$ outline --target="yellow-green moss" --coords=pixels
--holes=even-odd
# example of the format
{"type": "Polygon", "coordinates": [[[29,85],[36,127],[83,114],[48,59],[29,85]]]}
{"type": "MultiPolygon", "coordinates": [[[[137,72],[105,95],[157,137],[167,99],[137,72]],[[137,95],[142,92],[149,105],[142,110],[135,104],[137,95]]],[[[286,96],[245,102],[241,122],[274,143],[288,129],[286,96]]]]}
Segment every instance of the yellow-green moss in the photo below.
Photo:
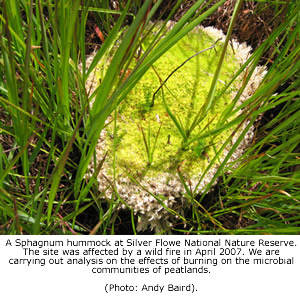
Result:
{"type": "MultiPolygon", "coordinates": [[[[113,122],[107,128],[107,136],[105,142],[105,146],[111,154],[106,158],[112,172],[114,141],[116,147],[115,162],[117,176],[122,175],[125,167],[138,177],[146,176],[155,178],[164,173],[173,173],[180,164],[182,173],[188,178],[200,175],[214,155],[216,150],[229,135],[230,131],[221,135],[195,142],[183,150],[183,139],[167,111],[162,99],[162,90],[157,93],[153,108],[151,104],[153,94],[161,84],[157,75],[163,80],[178,66],[194,54],[209,47],[216,41],[198,28],[184,38],[157,61],[125,99],[118,108],[117,125],[117,132],[115,136],[113,122]],[[146,139],[150,138],[150,152],[153,147],[158,133],[157,143],[153,155],[153,162],[149,163],[143,132],[146,139]]],[[[166,102],[170,109],[185,129],[189,127],[202,106],[206,99],[221,50],[222,45],[220,41],[215,48],[200,54],[189,61],[171,76],[163,90],[166,102]]],[[[232,95],[227,92],[217,103],[200,124],[189,136],[192,137],[202,131],[206,133],[216,127],[218,119],[215,115],[220,115],[226,106],[230,103],[232,95]]],[[[229,47],[216,92],[217,94],[232,77],[237,67],[233,52],[229,47]]]]}

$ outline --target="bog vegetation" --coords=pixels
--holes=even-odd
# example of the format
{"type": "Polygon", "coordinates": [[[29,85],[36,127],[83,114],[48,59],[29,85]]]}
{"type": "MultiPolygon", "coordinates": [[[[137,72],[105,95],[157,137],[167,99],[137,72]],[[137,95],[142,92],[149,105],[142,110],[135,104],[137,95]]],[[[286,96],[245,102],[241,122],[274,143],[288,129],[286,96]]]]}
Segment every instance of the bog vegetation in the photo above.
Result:
{"type": "MultiPolygon", "coordinates": [[[[165,109],[182,139],[183,147],[193,145],[192,154],[202,158],[204,150],[203,136],[197,128],[205,116],[219,103],[220,94],[228,92],[238,82],[240,87],[233,100],[218,117],[219,126],[209,134],[217,137],[226,130],[234,132],[225,135],[224,145],[217,149],[215,159],[224,154],[227,144],[231,146],[210,181],[203,188],[190,189],[188,180],[179,169],[173,173],[178,176],[183,188],[181,196],[185,198],[186,206],[179,213],[164,204],[164,199],[145,189],[166,212],[175,215],[176,220],[160,229],[160,233],[199,234],[286,234],[299,233],[300,209],[299,180],[299,73],[299,1],[233,1],[170,1],[171,6],[160,0],[131,1],[29,0],[0,1],[0,117],[0,229],[3,234],[135,234],[140,214],[124,201],[124,195],[118,192],[115,177],[109,178],[109,195],[100,190],[98,177],[107,156],[105,151],[101,159],[97,159],[95,150],[101,133],[109,121],[113,121],[112,138],[118,141],[117,117],[119,109],[128,99],[135,86],[143,79],[160,58],[188,35],[197,26],[210,20],[214,14],[228,11],[226,6],[230,2],[232,9],[226,35],[202,105],[189,125],[185,126],[165,103],[165,109]],[[220,82],[225,53],[231,46],[233,32],[237,36],[246,32],[248,26],[239,27],[237,21],[249,14],[256,15],[268,33],[257,45],[247,61],[236,70],[231,79],[220,82]],[[258,64],[265,66],[268,71],[253,94],[239,106],[239,100],[258,64]],[[95,90],[87,88],[87,80],[100,62],[110,60],[106,70],[95,90]],[[251,144],[236,161],[228,163],[245,136],[254,124],[255,134],[251,144]],[[90,64],[86,62],[94,36],[100,44],[90,64]],[[145,41],[150,30],[158,21],[161,25],[149,43],[145,41]],[[176,23],[170,30],[166,30],[167,22],[176,18],[176,23]],[[95,165],[92,176],[87,175],[91,162],[95,165]],[[237,130],[243,130],[236,139],[234,135],[237,130]],[[261,18],[267,12],[269,18],[261,18]]],[[[150,128],[136,128],[142,139],[149,166],[155,161],[156,137],[148,138],[150,128]]],[[[146,117],[153,104],[149,102],[136,102],[146,117]]],[[[211,162],[207,162],[205,170],[199,178],[198,186],[209,170],[211,162]]],[[[111,150],[115,155],[118,145],[115,140],[111,150]]],[[[162,133],[157,126],[154,135],[162,133]]],[[[155,233],[145,227],[144,233],[155,233]]],[[[159,92],[166,93],[166,85],[159,92]]],[[[132,182],[140,183],[132,176],[132,182]]]]}

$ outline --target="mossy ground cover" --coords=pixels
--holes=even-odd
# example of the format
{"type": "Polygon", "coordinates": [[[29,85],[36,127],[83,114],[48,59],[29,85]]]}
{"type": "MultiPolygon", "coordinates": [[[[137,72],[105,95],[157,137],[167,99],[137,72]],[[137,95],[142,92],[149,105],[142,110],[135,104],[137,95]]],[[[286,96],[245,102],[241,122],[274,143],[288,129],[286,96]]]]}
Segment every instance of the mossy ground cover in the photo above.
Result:
{"type": "MultiPolygon", "coordinates": [[[[176,175],[178,165],[186,178],[196,178],[200,176],[205,168],[214,156],[220,146],[233,131],[229,130],[219,135],[198,140],[185,147],[186,141],[179,130],[178,125],[183,129],[188,139],[206,133],[217,128],[219,117],[232,99],[233,87],[217,100],[213,108],[205,116],[201,122],[193,131],[189,132],[192,123],[204,104],[210,87],[222,46],[222,42],[218,42],[214,47],[195,56],[174,72],[160,90],[155,94],[166,78],[180,65],[195,54],[212,46],[217,41],[199,27],[191,32],[157,61],[117,109],[117,123],[112,122],[107,128],[107,136],[105,140],[106,148],[110,152],[106,161],[110,166],[110,174],[113,174],[115,164],[116,175],[124,176],[127,168],[138,178],[146,176],[155,178],[167,174],[176,175]]],[[[239,65],[233,50],[229,47],[219,80],[216,94],[222,91],[227,82],[232,78],[239,65]]],[[[145,42],[151,42],[151,35],[145,42]]]]}
{"type": "Polygon", "coordinates": [[[297,153],[299,141],[299,42],[298,5],[295,1],[277,2],[264,1],[175,1],[173,6],[170,1],[126,1],[104,1],[100,7],[99,1],[72,1],[72,5],[60,5],[55,1],[32,1],[4,1],[0,9],[0,25],[2,36],[0,44],[0,106],[0,234],[100,234],[135,233],[139,231],[139,220],[143,217],[141,229],[144,233],[149,225],[159,233],[202,234],[299,233],[299,161],[297,153]],[[225,44],[229,42],[222,69],[215,94],[207,89],[213,74],[219,74],[214,68],[223,45],[219,40],[216,47],[193,58],[173,74],[157,94],[152,107],[151,102],[153,94],[168,76],[199,49],[206,49],[215,43],[218,37],[213,37],[200,46],[201,33],[193,44],[188,36],[178,44],[176,56],[170,48],[199,24],[212,25],[226,32],[225,44]],[[254,51],[233,64],[242,75],[234,78],[224,98],[218,98],[232,74],[226,63],[232,59],[231,37],[251,45],[254,51]],[[144,40],[150,21],[155,22],[172,20],[177,23],[172,29],[144,40]],[[99,88],[87,88],[87,77],[105,60],[99,88]],[[266,73],[263,80],[251,87],[250,79],[259,65],[266,65],[266,73]],[[207,98],[201,123],[192,130],[194,119],[207,98]],[[150,39],[156,37],[156,47],[149,46],[150,39]],[[242,152],[236,149],[243,148],[250,139],[252,143],[242,152]],[[233,101],[228,95],[238,89],[233,101]],[[188,178],[194,176],[197,186],[188,178]],[[137,51],[143,39],[142,51],[137,51]],[[226,104],[231,103],[223,114],[226,104]]]}

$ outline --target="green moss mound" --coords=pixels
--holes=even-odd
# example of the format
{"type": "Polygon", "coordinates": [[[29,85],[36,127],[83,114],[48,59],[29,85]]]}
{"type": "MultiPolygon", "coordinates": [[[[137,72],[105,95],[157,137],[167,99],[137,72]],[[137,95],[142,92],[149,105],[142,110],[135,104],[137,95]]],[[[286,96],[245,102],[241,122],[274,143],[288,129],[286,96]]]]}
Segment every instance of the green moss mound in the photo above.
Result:
{"type": "MultiPolygon", "coordinates": [[[[149,70],[146,74],[117,109],[117,126],[112,122],[106,129],[108,136],[105,141],[105,146],[111,154],[107,158],[111,175],[115,164],[116,177],[124,175],[124,169],[129,170],[138,178],[146,176],[154,179],[165,173],[174,174],[179,165],[182,172],[186,178],[192,178],[201,174],[231,131],[218,136],[210,137],[193,142],[187,146],[178,126],[186,132],[189,139],[203,133],[207,133],[217,127],[219,117],[224,109],[231,101],[233,88],[223,95],[195,129],[189,133],[189,129],[204,103],[206,99],[221,51],[222,42],[217,43],[215,47],[196,56],[187,62],[175,72],[171,76],[166,83],[157,93],[153,103],[153,95],[172,71],[196,53],[212,46],[217,41],[198,27],[179,42],[159,59],[149,70]]],[[[230,47],[227,52],[225,60],[219,80],[216,94],[221,91],[232,77],[237,67],[237,61],[233,55],[233,51],[230,47]]],[[[150,42],[151,37],[145,42],[150,42]]]]}

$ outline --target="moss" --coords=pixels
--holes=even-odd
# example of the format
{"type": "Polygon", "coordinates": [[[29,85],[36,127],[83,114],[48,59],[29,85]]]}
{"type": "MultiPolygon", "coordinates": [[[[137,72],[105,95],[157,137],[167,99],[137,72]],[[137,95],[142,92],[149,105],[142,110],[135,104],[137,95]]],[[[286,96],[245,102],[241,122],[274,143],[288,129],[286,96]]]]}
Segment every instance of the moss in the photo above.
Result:
{"type": "MultiPolygon", "coordinates": [[[[178,129],[168,113],[162,97],[163,92],[166,104],[182,127],[187,131],[206,99],[221,49],[222,43],[217,44],[215,48],[205,52],[193,58],[171,76],[164,87],[157,93],[153,106],[151,106],[153,93],[160,87],[160,78],[164,81],[174,69],[197,52],[209,47],[216,41],[199,28],[189,34],[158,60],[126,98],[118,108],[118,124],[117,137],[116,164],[116,174],[122,176],[125,168],[129,169],[137,177],[145,176],[154,178],[160,176],[164,173],[174,174],[178,166],[181,165],[181,171],[187,179],[201,174],[206,167],[218,148],[231,132],[224,133],[219,136],[195,142],[187,148],[183,148],[183,139],[178,129]]],[[[216,127],[218,117],[231,100],[231,96],[228,92],[220,99],[190,135],[192,137],[202,132],[208,132],[216,127]]],[[[220,92],[226,82],[231,79],[236,68],[236,61],[232,51],[229,47],[216,92],[220,92]]],[[[106,147],[112,153],[114,146],[113,138],[106,138],[106,147]]],[[[113,137],[113,123],[107,129],[109,135],[113,137]]],[[[112,172],[112,163],[113,153],[107,159],[112,172]]]]}
{"type": "MultiPolygon", "coordinates": [[[[134,213],[139,215],[137,231],[145,230],[149,226],[158,233],[167,229],[183,215],[186,208],[190,208],[190,193],[202,193],[218,171],[220,163],[227,161],[228,167],[222,168],[226,170],[233,167],[245,148],[249,145],[253,138],[253,127],[248,128],[248,121],[235,125],[240,128],[233,134],[235,127],[225,130],[223,126],[226,107],[231,106],[236,91],[243,83],[244,73],[240,74],[235,80],[236,87],[229,87],[225,93],[223,89],[232,78],[234,74],[246,60],[251,49],[244,44],[239,44],[233,40],[226,55],[216,92],[216,101],[199,125],[192,132],[189,128],[205,102],[221,51],[222,45],[220,41],[216,47],[193,58],[171,76],[167,83],[157,94],[153,106],[152,101],[153,95],[160,85],[160,79],[165,80],[174,69],[196,53],[211,46],[219,38],[225,39],[222,32],[212,27],[195,29],[155,63],[112,115],[106,127],[101,133],[95,152],[97,163],[106,158],[97,178],[99,189],[105,198],[110,198],[117,190],[121,203],[120,208],[131,208],[134,213]],[[227,139],[235,143],[243,131],[243,138],[230,156],[226,155],[231,148],[230,142],[220,155],[218,151],[227,139]],[[210,136],[210,132],[218,128],[221,133],[210,136]],[[193,143],[184,140],[193,138],[193,143]],[[217,151],[219,158],[214,158],[217,151]],[[177,170],[180,166],[180,176],[177,170]],[[176,117],[177,124],[173,121],[176,117]]],[[[242,93],[234,104],[236,108],[254,93],[265,73],[264,67],[257,67],[242,93]]],[[[100,81],[107,70],[108,60],[104,59],[97,66],[98,71],[96,75],[100,81]]],[[[94,164],[91,162],[89,177],[94,173],[94,164]]],[[[234,118],[242,111],[236,109],[234,118]]],[[[90,86],[95,87],[90,80],[90,86]]]]}

